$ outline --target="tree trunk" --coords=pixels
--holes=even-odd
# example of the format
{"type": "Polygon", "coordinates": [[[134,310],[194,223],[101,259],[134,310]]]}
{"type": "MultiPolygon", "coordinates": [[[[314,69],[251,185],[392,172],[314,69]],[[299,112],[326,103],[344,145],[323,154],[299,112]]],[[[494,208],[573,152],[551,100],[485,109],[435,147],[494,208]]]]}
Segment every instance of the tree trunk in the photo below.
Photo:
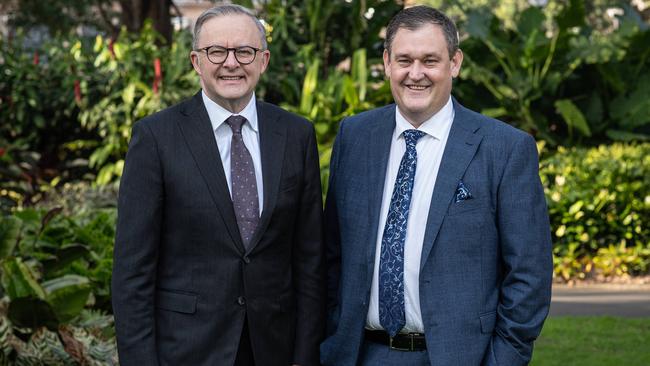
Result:
{"type": "Polygon", "coordinates": [[[151,19],[155,30],[163,36],[167,43],[171,43],[173,28],[172,30],[170,10],[172,6],[172,0],[119,0],[122,10],[122,22],[130,32],[139,32],[142,28],[146,19],[151,19]]]}

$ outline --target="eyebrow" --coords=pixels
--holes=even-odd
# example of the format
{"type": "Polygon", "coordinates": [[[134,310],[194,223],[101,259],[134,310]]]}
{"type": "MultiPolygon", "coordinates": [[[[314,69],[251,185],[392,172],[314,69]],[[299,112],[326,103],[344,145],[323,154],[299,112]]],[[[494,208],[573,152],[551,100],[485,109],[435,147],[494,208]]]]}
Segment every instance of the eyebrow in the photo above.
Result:
{"type": "MultiPolygon", "coordinates": [[[[435,52],[431,52],[433,53],[427,53],[421,56],[423,58],[433,57],[436,58],[440,58],[442,57],[439,53],[435,52]]],[[[397,58],[404,57],[413,58],[411,54],[407,53],[395,53],[394,57],[397,58]]]]}

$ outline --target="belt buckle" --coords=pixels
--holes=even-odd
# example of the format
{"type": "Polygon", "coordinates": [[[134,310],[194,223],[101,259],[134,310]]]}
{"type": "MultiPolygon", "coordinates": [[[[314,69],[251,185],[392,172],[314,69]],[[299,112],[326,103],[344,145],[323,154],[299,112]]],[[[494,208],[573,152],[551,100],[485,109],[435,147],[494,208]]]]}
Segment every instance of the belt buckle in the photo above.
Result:
{"type": "Polygon", "coordinates": [[[389,337],[389,348],[393,350],[404,351],[413,351],[414,349],[414,337],[410,334],[406,334],[408,337],[410,341],[410,347],[406,348],[404,347],[398,347],[393,345],[393,337],[389,337]]]}

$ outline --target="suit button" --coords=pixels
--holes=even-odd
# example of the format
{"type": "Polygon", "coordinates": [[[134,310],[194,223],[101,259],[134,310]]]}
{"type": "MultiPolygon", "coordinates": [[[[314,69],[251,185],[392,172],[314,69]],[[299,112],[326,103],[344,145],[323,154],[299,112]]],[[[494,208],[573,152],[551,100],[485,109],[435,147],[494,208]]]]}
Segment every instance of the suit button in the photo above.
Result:
{"type": "Polygon", "coordinates": [[[246,302],[245,303],[245,298],[243,296],[239,296],[241,297],[238,297],[237,302],[238,304],[244,306],[246,302]]]}
{"type": "Polygon", "coordinates": [[[251,260],[248,256],[244,256],[246,257],[243,257],[243,261],[247,264],[248,264],[252,261],[251,260]]]}

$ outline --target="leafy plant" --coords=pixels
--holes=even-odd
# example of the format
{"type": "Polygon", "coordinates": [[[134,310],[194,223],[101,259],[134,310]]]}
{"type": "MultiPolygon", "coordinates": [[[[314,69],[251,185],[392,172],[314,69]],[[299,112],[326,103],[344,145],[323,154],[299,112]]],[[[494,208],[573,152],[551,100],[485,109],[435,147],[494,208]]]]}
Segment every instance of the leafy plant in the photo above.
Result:
{"type": "Polygon", "coordinates": [[[594,21],[587,12],[587,4],[579,0],[573,0],[566,2],[554,2],[545,10],[532,6],[515,15],[512,21],[504,21],[487,9],[470,9],[462,28],[470,35],[461,45],[466,57],[459,84],[456,90],[462,101],[486,114],[499,118],[530,132],[553,145],[581,143],[592,144],[610,140],[647,140],[650,122],[645,112],[650,95],[650,63],[646,44],[650,38],[649,27],[636,16],[636,11],[628,6],[624,8],[623,16],[616,20],[620,25],[616,28],[596,29],[591,25],[594,21]]]}
{"type": "Polygon", "coordinates": [[[650,143],[634,145],[616,144],[594,148],[561,148],[540,162],[540,173],[548,202],[553,236],[556,274],[567,280],[573,277],[584,277],[593,271],[601,275],[647,273],[650,256],[650,229],[646,223],[650,221],[650,143]]]}
{"type": "Polygon", "coordinates": [[[79,42],[74,52],[76,59],[93,58],[92,69],[85,72],[88,82],[82,84],[82,93],[89,95],[88,100],[82,100],[82,110],[79,121],[84,128],[98,133],[102,140],[81,140],[70,143],[85,146],[94,146],[95,149],[89,158],[89,166],[98,170],[97,183],[106,184],[121,176],[125,156],[132,126],[136,121],[190,96],[199,90],[198,80],[195,75],[188,60],[189,38],[187,33],[178,33],[176,42],[168,48],[155,46],[158,36],[148,24],[135,39],[125,32],[116,40],[106,40],[100,36],[96,36],[93,54],[81,54],[79,42]],[[94,79],[96,74],[101,76],[100,80],[94,79]],[[96,100],[91,96],[98,96],[96,100]]]}
{"type": "Polygon", "coordinates": [[[105,211],[94,212],[82,217],[61,217],[62,208],[55,208],[48,211],[28,210],[19,211],[10,216],[0,216],[0,269],[3,298],[0,304],[0,325],[7,324],[8,329],[0,327],[0,335],[4,349],[4,357],[20,364],[37,360],[52,364],[101,364],[116,358],[114,336],[111,331],[106,334],[97,325],[103,314],[85,312],[89,307],[106,312],[110,312],[110,270],[112,263],[112,241],[114,234],[115,215],[105,211]]]}

